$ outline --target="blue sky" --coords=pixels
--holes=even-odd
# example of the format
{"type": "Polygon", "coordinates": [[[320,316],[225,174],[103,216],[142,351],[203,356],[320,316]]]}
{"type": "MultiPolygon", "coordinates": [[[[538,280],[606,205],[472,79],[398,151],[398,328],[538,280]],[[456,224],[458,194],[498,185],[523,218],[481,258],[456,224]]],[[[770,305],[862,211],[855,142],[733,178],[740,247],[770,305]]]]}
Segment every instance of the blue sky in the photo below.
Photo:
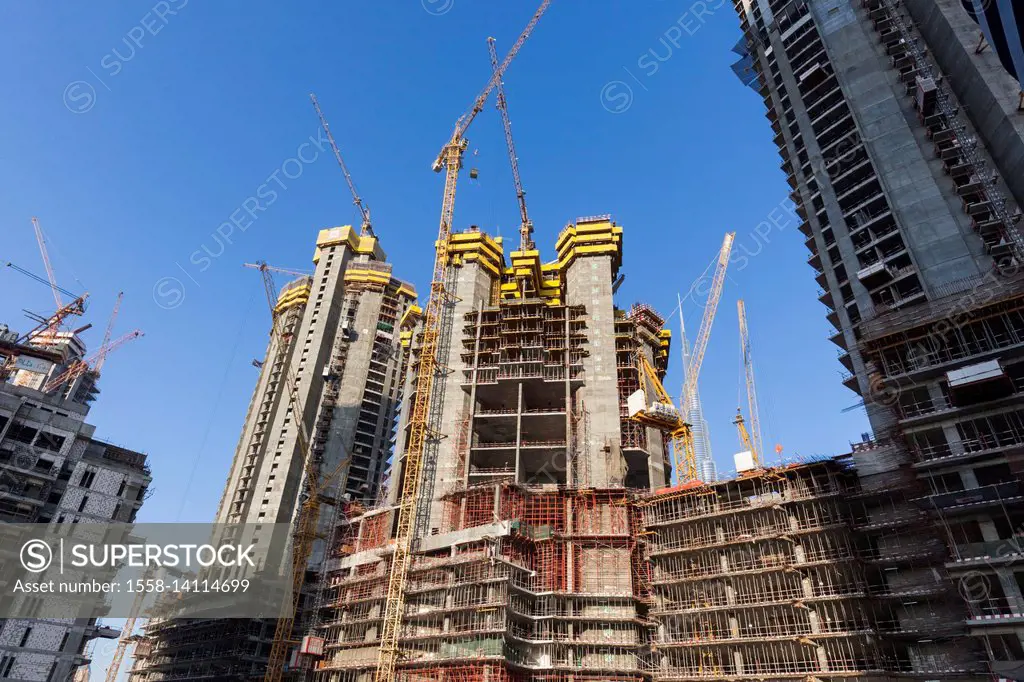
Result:
{"type": "MultiPolygon", "coordinates": [[[[258,274],[240,265],[258,259],[294,269],[309,269],[315,235],[321,228],[358,221],[343,178],[328,150],[317,151],[318,125],[307,94],[316,92],[398,274],[427,289],[442,186],[429,164],[490,73],[485,39],[492,34],[504,54],[535,8],[534,0],[496,3],[462,0],[237,3],[178,0],[141,4],[105,0],[83,4],[5,3],[0,64],[9,91],[0,103],[1,260],[43,273],[29,219],[37,215],[49,238],[58,281],[66,288],[91,293],[87,342],[97,345],[117,291],[125,291],[117,332],[140,328],[146,336],[110,355],[92,416],[100,437],[149,453],[157,490],[139,516],[144,521],[207,521],[215,511],[256,377],[251,361],[265,353],[269,317],[258,274]],[[253,196],[262,196],[261,212],[244,210],[253,196]]],[[[667,313],[714,256],[726,230],[736,230],[736,253],[700,383],[718,465],[727,470],[739,445],[731,422],[741,385],[735,299],[747,299],[766,443],[782,442],[787,454],[839,453],[867,427],[862,411],[841,412],[858,398],[841,385],[839,366],[796,219],[785,210],[788,192],[759,95],[739,82],[729,68],[740,30],[730,2],[556,0],[504,79],[527,197],[540,245],[550,257],[557,232],[576,216],[610,213],[625,229],[624,283],[619,292],[620,306],[641,300],[667,313]]],[[[454,224],[514,236],[519,219],[494,99],[470,129],[469,164],[480,169],[479,180],[462,179],[454,224]]],[[[46,312],[53,303],[48,289],[6,268],[0,271],[0,321],[26,329],[22,308],[46,312]]],[[[691,336],[698,326],[701,300],[683,304],[691,336]]],[[[678,393],[678,357],[666,385],[678,393]]]]}

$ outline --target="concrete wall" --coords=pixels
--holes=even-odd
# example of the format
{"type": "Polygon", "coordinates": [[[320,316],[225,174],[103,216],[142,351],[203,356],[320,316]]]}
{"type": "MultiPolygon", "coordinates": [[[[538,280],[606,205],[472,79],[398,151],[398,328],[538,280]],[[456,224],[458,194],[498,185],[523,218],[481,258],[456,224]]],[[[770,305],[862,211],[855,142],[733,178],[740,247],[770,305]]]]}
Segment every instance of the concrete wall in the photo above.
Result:
{"type": "Polygon", "coordinates": [[[584,400],[589,416],[589,472],[591,484],[596,487],[614,487],[621,484],[625,469],[620,450],[621,437],[618,400],[614,324],[612,261],[610,256],[603,255],[577,258],[568,268],[565,277],[565,294],[567,305],[586,305],[588,353],[583,360],[585,385],[577,392],[577,400],[584,400]]]}

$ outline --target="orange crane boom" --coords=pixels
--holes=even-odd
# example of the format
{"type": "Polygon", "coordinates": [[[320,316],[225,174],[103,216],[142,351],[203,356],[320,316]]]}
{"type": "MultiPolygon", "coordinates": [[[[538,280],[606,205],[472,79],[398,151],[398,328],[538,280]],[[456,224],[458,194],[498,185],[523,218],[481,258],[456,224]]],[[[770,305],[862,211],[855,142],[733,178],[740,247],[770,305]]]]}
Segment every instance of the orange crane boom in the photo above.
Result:
{"type": "Polygon", "coordinates": [[[99,373],[95,365],[99,357],[103,356],[125,344],[145,335],[141,330],[136,329],[101,347],[90,356],[82,360],[74,362],[64,372],[48,381],[41,390],[46,393],[58,389],[61,385],[70,383],[88,371],[99,373]]]}
{"type": "Polygon", "coordinates": [[[456,194],[456,186],[464,152],[468,144],[465,133],[510,64],[550,4],[550,0],[543,0],[517,40],[466,113],[459,118],[449,140],[442,148],[433,165],[435,172],[445,171],[445,183],[430,294],[423,318],[414,404],[410,409],[409,431],[402,474],[397,524],[382,625],[378,663],[375,678],[376,682],[393,682],[399,651],[399,636],[405,601],[405,588],[415,530],[419,524],[420,486],[428,438],[438,438],[436,424],[440,427],[440,409],[431,410],[435,375],[442,371],[444,359],[438,357],[439,351],[450,344],[451,320],[443,320],[454,292],[448,290],[449,246],[456,194]]]}
{"type": "Polygon", "coordinates": [[[117,296],[113,310],[109,319],[108,323],[96,362],[94,370],[99,374],[105,361],[107,353],[109,352],[109,345],[114,324],[117,317],[123,296],[123,292],[119,292],[117,296]]]}

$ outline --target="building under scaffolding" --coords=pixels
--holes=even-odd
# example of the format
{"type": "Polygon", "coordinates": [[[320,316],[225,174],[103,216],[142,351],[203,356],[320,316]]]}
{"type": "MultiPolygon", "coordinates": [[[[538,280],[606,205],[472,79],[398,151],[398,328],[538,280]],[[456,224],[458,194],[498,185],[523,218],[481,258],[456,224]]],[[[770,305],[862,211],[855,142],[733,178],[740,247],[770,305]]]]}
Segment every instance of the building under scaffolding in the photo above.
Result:
{"type": "MultiPolygon", "coordinates": [[[[534,252],[514,252],[506,267],[499,242],[476,230],[452,236],[456,254],[453,338],[445,366],[451,379],[442,396],[447,431],[425,469],[423,514],[404,596],[398,677],[405,682],[493,682],[497,680],[799,680],[975,678],[980,664],[968,648],[950,656],[948,647],[932,644],[959,627],[957,609],[943,600],[940,571],[917,572],[909,556],[907,565],[878,564],[880,516],[872,492],[860,488],[851,457],[748,472],[736,480],[664,488],[669,470],[663,433],[627,418],[626,399],[645,382],[635,357],[642,352],[664,372],[669,340],[663,319],[645,305],[619,310],[611,301],[621,250],[621,229],[605,218],[578,221],[559,236],[559,261],[541,266],[534,252]]],[[[370,682],[377,664],[390,569],[395,504],[402,490],[394,489],[388,504],[373,508],[350,504],[339,524],[319,597],[324,656],[305,661],[320,682],[370,682]]]]}

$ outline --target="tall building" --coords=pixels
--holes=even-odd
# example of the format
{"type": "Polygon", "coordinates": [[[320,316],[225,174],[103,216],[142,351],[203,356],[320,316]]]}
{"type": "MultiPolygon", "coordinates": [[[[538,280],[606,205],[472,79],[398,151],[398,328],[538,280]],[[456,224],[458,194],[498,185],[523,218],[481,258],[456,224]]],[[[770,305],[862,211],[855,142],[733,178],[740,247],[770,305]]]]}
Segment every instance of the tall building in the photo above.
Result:
{"type": "MultiPolygon", "coordinates": [[[[0,377],[0,534],[4,523],[68,524],[73,523],[133,522],[146,497],[152,478],[145,454],[96,439],[94,426],[85,421],[97,391],[97,373],[87,371],[73,381],[53,386],[45,393],[42,389],[85,353],[85,344],[71,332],[35,336],[22,345],[4,326],[0,330],[0,370],[8,375],[0,377]]],[[[96,619],[8,619],[0,621],[0,678],[39,682],[70,679],[76,671],[89,665],[91,642],[97,638],[117,639],[121,631],[101,625],[96,619]]],[[[4,597],[5,612],[30,596],[10,594],[4,597]]]]}
{"type": "MultiPolygon", "coordinates": [[[[280,290],[273,313],[274,327],[248,411],[215,521],[227,524],[294,524],[306,484],[305,461],[308,454],[298,444],[306,437],[322,472],[340,472],[325,485],[339,497],[369,503],[377,498],[393,449],[407,356],[401,332],[414,326],[419,315],[414,287],[394,277],[377,238],[345,226],[322,230],[317,237],[313,275],[290,282],[280,290]]],[[[275,620],[221,621],[175,619],[149,622],[145,639],[137,648],[132,680],[255,679],[262,677],[275,630],[275,620]]],[[[265,549],[263,561],[290,560],[288,546],[265,549]]],[[[311,560],[309,586],[324,554],[318,545],[311,560]]],[[[334,509],[325,504],[322,522],[330,525],[334,509]]],[[[297,631],[306,629],[306,611],[297,620],[297,631]]]]}
{"type": "Polygon", "coordinates": [[[1021,511],[1024,432],[1021,349],[1024,342],[1024,285],[1018,273],[1024,254],[1019,208],[1024,200],[1024,115],[1018,110],[1020,89],[994,51],[979,44],[979,28],[959,0],[737,0],[735,4],[746,39],[735,72],[763,97],[806,242],[842,364],[850,371],[842,383],[861,395],[875,436],[855,446],[853,456],[860,479],[857,547],[878,579],[903,601],[891,629],[905,634],[903,658],[912,662],[911,672],[933,676],[944,670],[1019,678],[1024,661],[1024,574],[1015,569],[1021,511]]]}
{"type": "MultiPolygon", "coordinates": [[[[434,390],[444,432],[435,436],[423,467],[416,549],[409,577],[401,642],[403,679],[506,679],[512,669],[565,671],[583,667],[629,678],[641,675],[645,664],[637,655],[646,642],[643,621],[646,607],[637,590],[643,568],[636,515],[629,509],[630,489],[652,490],[666,486],[671,475],[664,433],[628,417],[627,399],[647,381],[638,367],[637,354],[642,352],[659,374],[667,368],[670,335],[661,316],[645,304],[620,309],[613,300],[622,256],[622,229],[607,216],[577,219],[558,235],[556,260],[544,263],[536,249],[505,252],[502,241],[474,228],[450,237],[452,296],[445,310],[452,336],[438,358],[446,376],[434,390]]],[[[333,558],[328,563],[321,619],[326,654],[317,664],[317,680],[369,680],[376,666],[391,555],[388,544],[401,485],[394,485],[388,504],[372,509],[351,507],[341,519],[333,558]]],[[[410,414],[407,406],[401,417],[396,469],[399,482],[410,414]]],[[[414,358],[406,390],[412,393],[418,363],[414,358]]]]}

